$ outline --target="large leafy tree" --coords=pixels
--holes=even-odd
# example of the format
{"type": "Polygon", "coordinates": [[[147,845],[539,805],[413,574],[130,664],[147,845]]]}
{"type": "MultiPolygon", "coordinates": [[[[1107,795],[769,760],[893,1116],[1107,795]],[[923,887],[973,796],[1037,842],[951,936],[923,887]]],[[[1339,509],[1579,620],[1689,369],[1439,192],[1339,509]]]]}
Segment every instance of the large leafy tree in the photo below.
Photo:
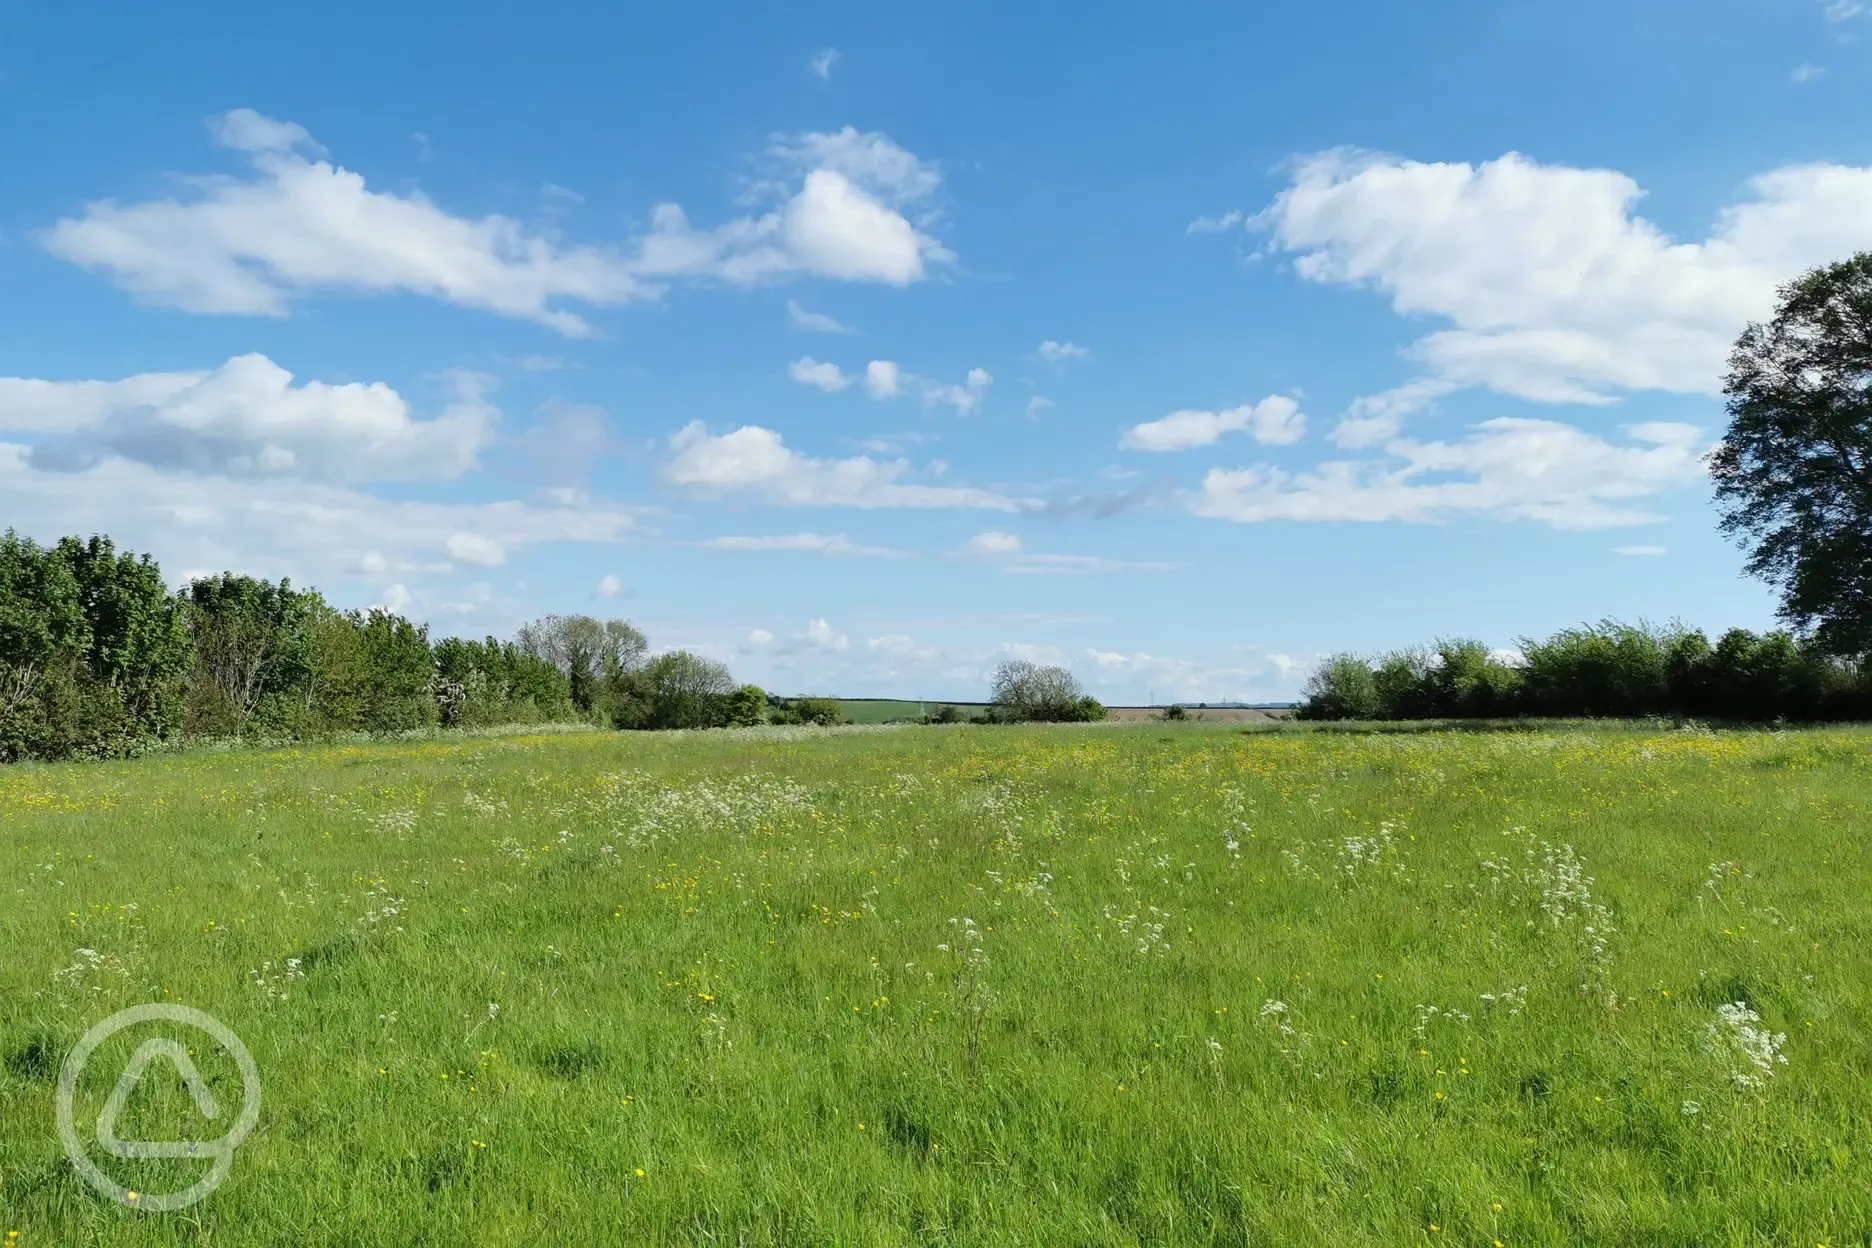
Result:
{"type": "Polygon", "coordinates": [[[572,701],[579,711],[585,712],[626,694],[633,674],[643,667],[649,644],[643,633],[625,620],[599,620],[590,616],[554,614],[522,626],[516,642],[521,650],[554,665],[569,681],[572,701]]]}
{"type": "Polygon", "coordinates": [[[183,592],[185,617],[195,650],[192,711],[198,730],[241,732],[270,695],[281,705],[304,698],[311,671],[311,634],[325,604],[317,591],[295,591],[287,579],[275,583],[231,572],[192,581],[183,592]]]}
{"type": "Polygon", "coordinates": [[[1775,315],[1765,324],[1751,324],[1734,347],[1725,386],[1730,426],[1710,460],[1724,531],[1749,548],[1747,570],[1779,587],[1781,616],[1828,651],[1853,657],[1872,653],[1872,251],[1812,271],[1783,288],[1775,315]]]}

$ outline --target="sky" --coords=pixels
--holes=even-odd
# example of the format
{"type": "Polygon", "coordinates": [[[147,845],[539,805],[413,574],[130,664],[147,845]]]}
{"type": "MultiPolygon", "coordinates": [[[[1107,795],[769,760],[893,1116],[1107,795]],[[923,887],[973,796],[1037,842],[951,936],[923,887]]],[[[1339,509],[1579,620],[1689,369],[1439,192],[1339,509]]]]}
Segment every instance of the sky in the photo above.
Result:
{"type": "Polygon", "coordinates": [[[197,3],[8,5],[0,21],[0,524],[41,540],[98,532],[159,559],[172,582],[225,569],[315,585],[341,607],[391,606],[443,635],[502,636],[547,611],[631,618],[659,649],[696,649],[777,693],[978,699],[1003,658],[1064,664],[1107,703],[1291,699],[1321,656],[1469,636],[1499,647],[1599,618],[1770,628],[1774,599],[1717,529],[1703,457],[1723,429],[1723,360],[1744,325],[1771,314],[1778,283],[1872,245],[1872,9],[1860,0],[1289,5],[1053,3],[625,5],[569,2],[264,6],[197,3]]]}

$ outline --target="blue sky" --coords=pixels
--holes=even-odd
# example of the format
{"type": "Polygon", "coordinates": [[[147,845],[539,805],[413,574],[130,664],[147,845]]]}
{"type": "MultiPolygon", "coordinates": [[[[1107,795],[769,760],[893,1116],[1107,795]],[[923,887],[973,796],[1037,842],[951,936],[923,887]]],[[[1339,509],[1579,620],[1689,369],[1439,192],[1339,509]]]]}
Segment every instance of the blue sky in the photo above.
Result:
{"type": "Polygon", "coordinates": [[[1291,697],[1319,655],[1467,634],[1497,645],[1602,616],[1766,627],[1772,602],[1716,532],[1699,458],[1719,432],[1725,347],[1799,270],[1872,246],[1872,13],[1855,0],[1619,5],[951,5],[921,13],[888,6],[338,5],[271,14],[246,5],[16,6],[0,17],[0,522],[41,538],[99,530],[159,557],[172,578],[229,568],[317,584],[342,605],[390,604],[446,633],[499,634],[546,610],[629,616],[661,647],[695,647],[777,691],[975,697],[1008,654],[1066,663],[1106,701],[1291,697]]]}

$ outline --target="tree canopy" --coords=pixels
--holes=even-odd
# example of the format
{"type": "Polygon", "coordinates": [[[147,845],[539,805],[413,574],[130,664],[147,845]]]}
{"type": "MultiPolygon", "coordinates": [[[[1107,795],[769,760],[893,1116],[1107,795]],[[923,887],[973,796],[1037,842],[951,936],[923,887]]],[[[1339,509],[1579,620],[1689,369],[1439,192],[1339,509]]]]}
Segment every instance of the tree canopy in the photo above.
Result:
{"type": "Polygon", "coordinates": [[[1853,656],[1872,654],[1872,251],[1807,273],[1782,289],[1775,315],[1765,324],[1750,324],[1733,349],[1724,388],[1730,425],[1709,461],[1724,531],[1749,549],[1747,570],[1779,587],[1781,618],[1834,654],[1853,656]]]}

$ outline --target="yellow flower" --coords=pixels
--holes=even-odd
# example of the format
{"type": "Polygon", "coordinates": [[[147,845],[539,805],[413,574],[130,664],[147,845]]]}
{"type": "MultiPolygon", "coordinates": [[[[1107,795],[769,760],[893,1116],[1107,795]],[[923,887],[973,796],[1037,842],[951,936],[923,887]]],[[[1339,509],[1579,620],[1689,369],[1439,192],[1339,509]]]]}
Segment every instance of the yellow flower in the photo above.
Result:
{"type": "Polygon", "coordinates": [[[634,1176],[638,1178],[644,1178],[646,1174],[645,1170],[641,1168],[636,1168],[634,1171],[634,1176]]]}

